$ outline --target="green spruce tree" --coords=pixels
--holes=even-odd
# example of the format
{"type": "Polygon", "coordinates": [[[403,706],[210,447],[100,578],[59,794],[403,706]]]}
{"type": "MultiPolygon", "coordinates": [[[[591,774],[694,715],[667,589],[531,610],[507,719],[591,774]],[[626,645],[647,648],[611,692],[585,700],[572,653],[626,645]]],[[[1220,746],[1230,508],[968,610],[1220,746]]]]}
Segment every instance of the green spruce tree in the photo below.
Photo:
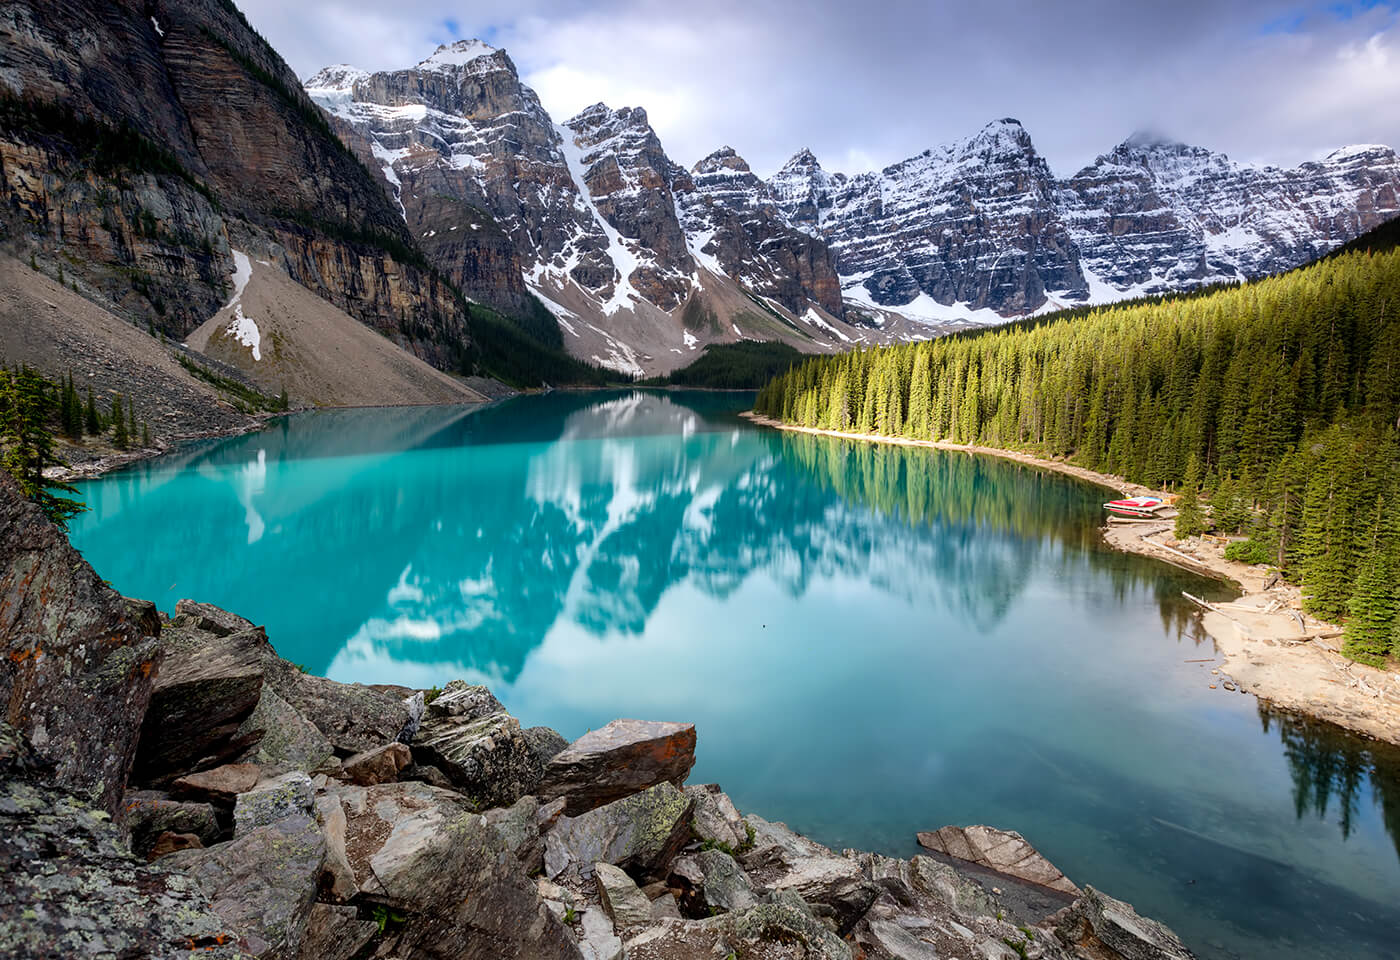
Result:
{"type": "Polygon", "coordinates": [[[80,501],[60,495],[76,492],[71,485],[44,477],[44,472],[49,466],[63,465],[53,451],[53,437],[48,422],[57,411],[58,403],[48,383],[34,371],[25,368],[14,373],[0,369],[0,436],[4,449],[0,464],[18,483],[22,493],[39,505],[45,516],[64,529],[67,520],[85,509],[80,501]]]}
{"type": "Polygon", "coordinates": [[[1199,489],[1201,481],[1201,466],[1199,458],[1193,453],[1189,459],[1177,506],[1178,514],[1175,521],[1174,530],[1175,537],[1180,540],[1199,535],[1205,531],[1205,522],[1199,499],[1199,489]]]}

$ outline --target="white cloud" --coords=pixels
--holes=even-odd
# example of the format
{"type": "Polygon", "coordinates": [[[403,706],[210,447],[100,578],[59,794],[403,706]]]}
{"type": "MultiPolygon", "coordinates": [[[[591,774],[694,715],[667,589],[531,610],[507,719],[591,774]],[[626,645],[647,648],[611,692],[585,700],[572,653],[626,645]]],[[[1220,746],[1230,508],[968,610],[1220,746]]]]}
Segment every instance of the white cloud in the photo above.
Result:
{"type": "Polygon", "coordinates": [[[455,32],[505,47],[558,122],[592,102],[644,107],[670,155],[687,165],[724,143],[734,146],[761,173],[769,173],[805,145],[830,169],[859,170],[882,167],[940,142],[971,134],[993,117],[1020,118],[1057,173],[1068,174],[1144,126],[1248,160],[1293,164],[1351,142],[1400,143],[1400,28],[1395,10],[1386,4],[1301,8],[1284,0],[1179,0],[1172,4],[1124,4],[1107,0],[1070,0],[1057,4],[1012,0],[933,4],[914,0],[861,4],[824,0],[679,4],[648,0],[609,0],[585,6],[560,0],[482,0],[465,9],[442,0],[400,0],[390,7],[369,0],[243,0],[250,19],[303,76],[330,62],[350,62],[372,70],[411,65],[455,32]]]}

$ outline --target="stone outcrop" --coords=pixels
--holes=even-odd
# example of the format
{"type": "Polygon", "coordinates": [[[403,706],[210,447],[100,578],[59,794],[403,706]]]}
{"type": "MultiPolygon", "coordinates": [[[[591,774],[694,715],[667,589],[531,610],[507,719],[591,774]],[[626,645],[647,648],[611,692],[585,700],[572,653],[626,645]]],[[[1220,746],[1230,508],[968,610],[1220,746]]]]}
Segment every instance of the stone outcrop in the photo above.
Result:
{"type": "Polygon", "coordinates": [[[397,741],[356,754],[344,761],[342,767],[345,777],[354,783],[367,786],[396,780],[400,772],[412,763],[412,753],[408,746],[397,741]]]}
{"type": "Polygon", "coordinates": [[[1090,957],[1120,957],[1124,960],[1185,960],[1193,956],[1172,931],[1157,921],[1140,916],[1130,905],[1101,893],[1091,886],[1085,888],[1084,895],[1053,918],[1056,934],[1075,949],[1079,955],[1090,957]]]}
{"type": "Polygon", "coordinates": [[[125,786],[160,661],[160,652],[149,624],[99,578],[88,563],[69,545],[63,532],[47,521],[37,507],[22,497],[12,477],[0,470],[0,609],[0,704],[5,708],[3,718],[55,763],[54,783],[92,796],[101,808],[115,814],[125,786]],[[102,737],[94,738],[94,718],[101,718],[102,737]]]}
{"type": "Polygon", "coordinates": [[[693,724],[619,719],[584,735],[553,757],[546,766],[536,792],[543,799],[565,798],[565,814],[574,816],[664,782],[682,784],[695,762],[696,731],[693,724]]]}
{"type": "Polygon", "coordinates": [[[594,877],[602,906],[618,930],[650,923],[652,919],[651,902],[631,878],[621,869],[605,862],[594,864],[594,877]]]}
{"type": "Polygon", "coordinates": [[[163,864],[194,879],[210,900],[212,910],[243,935],[252,954],[262,957],[295,957],[306,932],[310,907],[315,898],[326,857],[326,844],[315,820],[303,814],[269,823],[232,840],[206,849],[181,851],[164,858],[163,864]]]}
{"type": "Polygon", "coordinates": [[[193,835],[206,845],[215,842],[222,833],[213,806],[205,802],[175,800],[158,791],[127,791],[123,799],[118,821],[124,828],[132,851],[140,857],[150,853],[157,839],[164,834],[193,835]]]}
{"type": "Polygon", "coordinates": [[[105,811],[53,782],[59,771],[33,748],[26,737],[7,723],[0,722],[0,956],[58,960],[80,956],[137,956],[163,960],[182,960],[197,950],[200,956],[223,960],[245,957],[240,933],[209,907],[209,901],[192,878],[130,853],[120,831],[105,811]]]}
{"type": "Polygon", "coordinates": [[[1065,893],[1079,895],[1079,888],[1029,844],[1018,832],[999,830],[982,824],[966,827],[946,826],[936,831],[917,833],[917,841],[928,850],[979,865],[988,869],[1065,893]]]}
{"type": "Polygon", "coordinates": [[[484,687],[453,681],[427,708],[427,713],[413,744],[415,760],[439,769],[454,786],[484,806],[508,805],[535,788],[538,777],[535,755],[519,724],[484,687]]]}

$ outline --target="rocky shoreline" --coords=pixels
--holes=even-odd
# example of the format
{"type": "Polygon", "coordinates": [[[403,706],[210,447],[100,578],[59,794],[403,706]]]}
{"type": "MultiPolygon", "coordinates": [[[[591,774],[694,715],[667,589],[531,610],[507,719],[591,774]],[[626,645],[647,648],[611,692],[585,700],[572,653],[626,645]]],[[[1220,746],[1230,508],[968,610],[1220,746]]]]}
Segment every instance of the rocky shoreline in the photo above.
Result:
{"type": "MultiPolygon", "coordinates": [[[[1300,590],[1269,575],[1267,569],[1225,560],[1223,545],[1199,536],[1181,544],[1173,538],[1171,522],[1118,524],[1104,522],[1104,540],[1113,548],[1146,556],[1234,585],[1242,595],[1228,604],[1201,604],[1201,621],[1223,659],[1207,680],[1211,688],[1249,692],[1279,707],[1329,722],[1364,735],[1400,745],[1400,671],[1375,669],[1340,656],[1340,627],[1303,615],[1300,590]]],[[[1064,462],[991,447],[877,436],[789,425],[748,411],[740,415],[754,424],[775,429],[864,441],[990,455],[1069,475],[1129,496],[1168,494],[1064,462]]]]}
{"type": "Polygon", "coordinates": [[[906,860],[822,846],[777,822],[739,812],[717,784],[686,784],[697,750],[697,731],[687,723],[618,720],[571,743],[547,727],[524,728],[485,688],[455,681],[439,692],[341,683],[310,675],[278,656],[262,628],[213,606],[181,600],[171,617],[113,592],[6,478],[0,478],[1,633],[6,641],[0,687],[7,709],[0,727],[0,954],[17,957],[254,957],[318,960],[362,958],[567,958],[571,960],[773,958],[916,960],[954,956],[1000,958],[1184,958],[1192,955],[1168,929],[1091,887],[1077,888],[1017,835],[985,827],[943,828],[918,838],[929,852],[906,860]]]}

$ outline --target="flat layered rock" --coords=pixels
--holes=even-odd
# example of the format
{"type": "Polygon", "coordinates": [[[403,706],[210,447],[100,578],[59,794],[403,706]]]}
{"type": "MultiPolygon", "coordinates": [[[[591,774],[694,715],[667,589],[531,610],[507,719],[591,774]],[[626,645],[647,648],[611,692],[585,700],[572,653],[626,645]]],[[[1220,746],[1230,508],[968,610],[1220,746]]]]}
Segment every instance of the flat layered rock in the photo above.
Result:
{"type": "Polygon", "coordinates": [[[581,737],[556,755],[545,765],[543,777],[535,793],[543,799],[566,798],[566,814],[574,816],[664,782],[680,786],[695,763],[696,732],[693,724],[619,719],[581,737]]]}
{"type": "Polygon", "coordinates": [[[596,862],[606,862],[622,868],[634,877],[649,878],[660,873],[690,837],[692,800],[670,783],[661,783],[642,792],[589,811],[577,817],[562,816],[546,836],[545,869],[550,878],[557,877],[572,865],[582,876],[590,875],[596,862]]]}
{"type": "Polygon", "coordinates": [[[631,878],[620,868],[604,862],[594,864],[594,877],[601,903],[604,909],[612,919],[616,928],[621,929],[650,923],[652,919],[651,902],[631,878]]]}
{"type": "Polygon", "coordinates": [[[254,788],[261,777],[261,769],[255,764],[244,763],[240,764],[227,764],[211,769],[190,774],[177,778],[172,785],[172,795],[178,799],[210,802],[222,805],[232,805],[238,795],[254,788]]]}
{"type": "Polygon", "coordinates": [[[737,853],[746,849],[748,845],[746,825],[730,798],[715,784],[687,785],[683,791],[694,800],[694,828],[697,835],[703,840],[737,853]]]}
{"type": "Polygon", "coordinates": [[[917,833],[919,845],[934,852],[980,865],[988,869],[1072,895],[1078,895],[1081,891],[1062,872],[1040,854],[1017,832],[999,830],[982,824],[967,827],[945,826],[937,831],[917,833]]]}

